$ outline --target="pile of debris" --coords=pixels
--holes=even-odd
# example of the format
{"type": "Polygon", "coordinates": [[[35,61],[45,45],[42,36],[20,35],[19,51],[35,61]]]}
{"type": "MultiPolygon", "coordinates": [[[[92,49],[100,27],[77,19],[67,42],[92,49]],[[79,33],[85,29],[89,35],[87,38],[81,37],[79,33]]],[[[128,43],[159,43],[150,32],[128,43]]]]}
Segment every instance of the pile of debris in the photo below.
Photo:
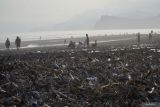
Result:
{"type": "Polygon", "coordinates": [[[124,50],[96,51],[72,51],[50,52],[34,52],[14,54],[1,54],[0,59],[0,106],[5,107],[15,106],[19,107],[23,106],[38,107],[64,107],[107,107],[141,107],[144,103],[155,102],[160,102],[160,52],[154,52],[149,49],[122,49],[124,50]]]}

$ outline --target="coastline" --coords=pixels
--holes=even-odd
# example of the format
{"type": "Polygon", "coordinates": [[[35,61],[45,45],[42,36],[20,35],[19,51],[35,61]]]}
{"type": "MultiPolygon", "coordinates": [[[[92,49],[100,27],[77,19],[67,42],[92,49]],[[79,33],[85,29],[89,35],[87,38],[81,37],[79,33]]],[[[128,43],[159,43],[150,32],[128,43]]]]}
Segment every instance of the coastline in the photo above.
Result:
{"type": "MultiPolygon", "coordinates": [[[[63,49],[67,49],[67,44],[68,46],[69,41],[73,41],[77,43],[80,41],[80,42],[84,42],[85,40],[85,35],[84,37],[74,38],[57,39],[45,40],[28,41],[24,41],[22,40],[21,48],[20,50],[52,50],[57,50],[58,48],[63,49]],[[64,43],[64,39],[65,40],[67,41],[65,45],[64,43]]],[[[102,48],[122,46],[127,46],[136,45],[137,43],[137,35],[133,34],[129,34],[127,35],[120,35],[104,36],[91,36],[89,37],[90,41],[90,45],[94,44],[94,41],[97,40],[98,46],[98,48],[102,48]]],[[[147,44],[148,42],[148,35],[143,34],[142,36],[141,34],[141,44],[147,44]]],[[[156,44],[158,44],[160,41],[160,35],[158,34],[153,36],[153,43],[156,44]]],[[[0,46],[0,51],[6,51],[7,49],[5,47],[4,43],[1,43],[0,46]]],[[[13,41],[12,43],[11,41],[11,45],[10,50],[16,50],[16,48],[13,41]]]]}

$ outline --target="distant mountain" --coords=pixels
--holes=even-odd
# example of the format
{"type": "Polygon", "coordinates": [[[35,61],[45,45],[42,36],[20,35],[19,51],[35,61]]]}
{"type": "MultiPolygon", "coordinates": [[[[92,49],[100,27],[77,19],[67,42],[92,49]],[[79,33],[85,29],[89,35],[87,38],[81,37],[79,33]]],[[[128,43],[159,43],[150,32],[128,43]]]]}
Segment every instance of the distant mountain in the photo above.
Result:
{"type": "Polygon", "coordinates": [[[33,31],[46,31],[63,30],[84,30],[103,29],[122,29],[147,28],[160,28],[160,15],[154,15],[157,13],[151,13],[139,11],[125,12],[118,13],[106,10],[102,10],[96,9],[97,10],[93,10],[82,13],[76,16],[75,16],[69,20],[61,23],[56,24],[52,24],[52,23],[49,25],[40,27],[32,30],[33,31]],[[105,15],[108,14],[110,15],[105,15]]]}
{"type": "Polygon", "coordinates": [[[157,16],[146,18],[139,18],[141,19],[135,18],[128,18],[124,17],[112,16],[102,16],[97,22],[95,25],[95,29],[132,29],[147,28],[160,28],[160,15],[157,15],[157,16]]]}
{"type": "Polygon", "coordinates": [[[94,27],[96,23],[100,18],[101,16],[105,14],[105,10],[100,10],[102,11],[96,10],[90,10],[92,11],[88,11],[80,14],[76,16],[75,16],[69,20],[64,22],[48,26],[45,26],[34,29],[33,31],[42,31],[57,30],[87,30],[94,29],[94,27]]]}

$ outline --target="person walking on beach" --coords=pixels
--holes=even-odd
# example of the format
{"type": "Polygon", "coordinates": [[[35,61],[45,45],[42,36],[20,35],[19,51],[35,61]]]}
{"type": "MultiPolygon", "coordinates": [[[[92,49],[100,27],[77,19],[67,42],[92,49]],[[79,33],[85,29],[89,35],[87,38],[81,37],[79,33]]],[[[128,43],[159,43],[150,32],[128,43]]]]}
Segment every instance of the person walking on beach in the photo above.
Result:
{"type": "Polygon", "coordinates": [[[17,50],[19,49],[21,44],[21,40],[19,36],[18,35],[15,41],[15,43],[17,50]]]}
{"type": "Polygon", "coordinates": [[[9,49],[10,47],[10,41],[8,37],[5,43],[6,48],[9,49]]]}
{"type": "Polygon", "coordinates": [[[87,47],[88,49],[89,47],[89,38],[87,33],[86,35],[86,42],[85,40],[87,47]]]}

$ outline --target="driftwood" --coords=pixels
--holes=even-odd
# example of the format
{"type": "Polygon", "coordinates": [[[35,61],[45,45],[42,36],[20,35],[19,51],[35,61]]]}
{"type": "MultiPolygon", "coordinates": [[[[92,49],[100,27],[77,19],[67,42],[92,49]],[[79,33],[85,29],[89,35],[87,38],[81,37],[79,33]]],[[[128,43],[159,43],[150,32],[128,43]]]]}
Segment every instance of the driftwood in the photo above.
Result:
{"type": "Polygon", "coordinates": [[[86,107],[109,107],[107,106],[117,107],[117,105],[120,107],[136,107],[140,104],[151,102],[160,102],[160,72],[159,59],[160,55],[158,51],[154,52],[149,49],[138,49],[136,50],[131,48],[129,49],[114,49],[114,51],[110,50],[86,51],[72,51],[44,52],[40,51],[36,52],[22,53],[7,55],[0,55],[0,60],[2,61],[0,65],[0,106],[57,106],[86,107]]]}

